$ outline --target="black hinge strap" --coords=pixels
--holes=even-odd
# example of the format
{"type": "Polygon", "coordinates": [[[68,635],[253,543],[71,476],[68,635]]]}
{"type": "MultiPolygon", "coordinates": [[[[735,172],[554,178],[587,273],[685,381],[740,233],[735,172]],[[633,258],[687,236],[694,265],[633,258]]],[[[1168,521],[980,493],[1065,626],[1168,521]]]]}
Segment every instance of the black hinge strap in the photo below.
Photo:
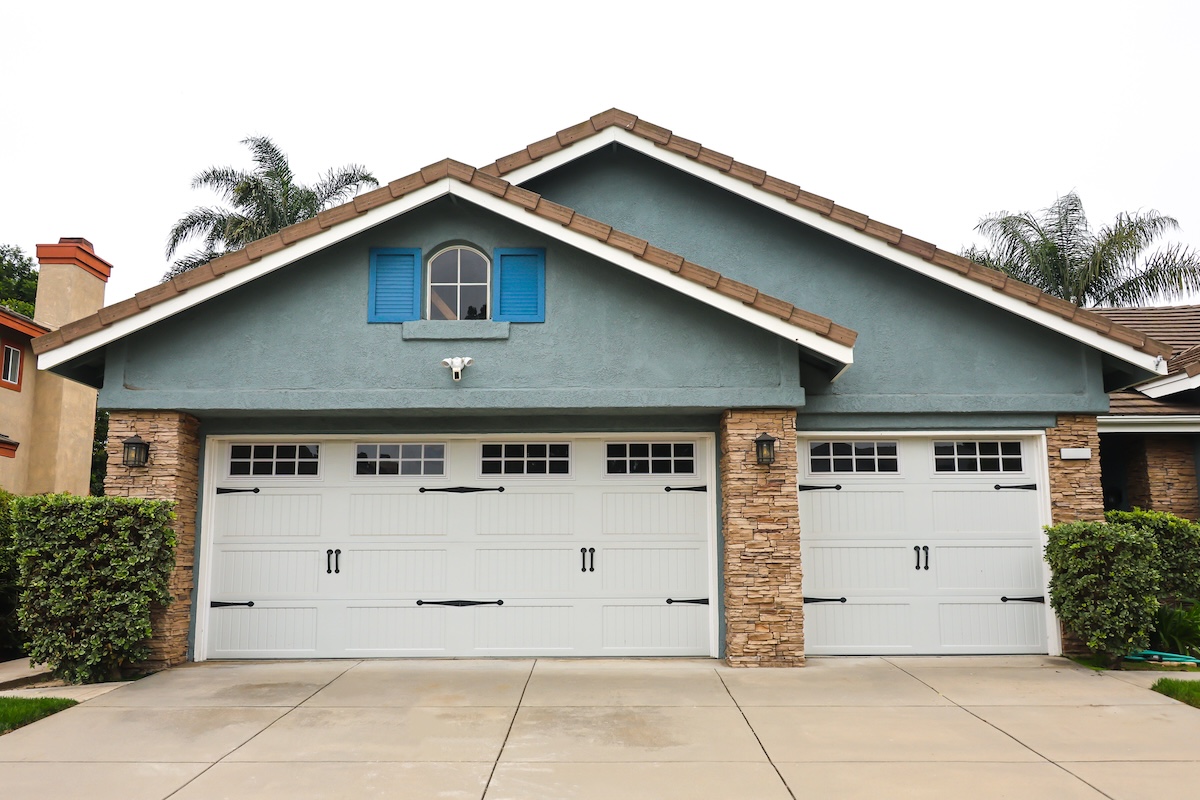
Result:
{"type": "Polygon", "coordinates": [[[506,490],[503,486],[497,487],[477,487],[460,486],[456,487],[436,488],[419,487],[419,493],[434,492],[459,493],[458,494],[494,491],[502,493],[506,490]]]}
{"type": "Polygon", "coordinates": [[[998,484],[994,485],[994,490],[1004,490],[1008,489],[1015,490],[1037,490],[1037,483],[1030,483],[1032,484],[1008,485],[1002,485],[998,484]]]}
{"type": "Polygon", "coordinates": [[[259,487],[251,488],[232,488],[218,487],[215,494],[222,495],[220,494],[239,493],[259,493],[260,491],[259,487]]]}
{"type": "Polygon", "coordinates": [[[1045,602],[1045,596],[1013,597],[1002,596],[1001,602],[1028,602],[1044,604],[1045,602]]]}
{"type": "Polygon", "coordinates": [[[806,491],[829,490],[839,491],[843,488],[841,484],[835,485],[807,485],[801,484],[796,488],[801,492],[806,491]]]}
{"type": "Polygon", "coordinates": [[[709,598],[689,599],[679,599],[679,600],[668,598],[666,601],[667,604],[688,604],[709,605],[709,598]]]}
{"type": "Polygon", "coordinates": [[[210,608],[233,607],[239,606],[250,607],[254,607],[254,601],[236,602],[210,601],[210,608]]]}
{"type": "Polygon", "coordinates": [[[492,605],[503,606],[504,600],[488,601],[457,600],[443,601],[430,601],[416,600],[416,606],[431,605],[451,606],[458,607],[464,607],[484,605],[492,605]]]}
{"type": "Polygon", "coordinates": [[[833,602],[842,603],[847,603],[847,597],[833,598],[803,597],[803,604],[816,603],[829,603],[833,602]]]}
{"type": "Polygon", "coordinates": [[[670,486],[663,487],[666,492],[678,491],[701,492],[707,492],[707,485],[702,485],[700,486],[674,487],[670,486]]]}

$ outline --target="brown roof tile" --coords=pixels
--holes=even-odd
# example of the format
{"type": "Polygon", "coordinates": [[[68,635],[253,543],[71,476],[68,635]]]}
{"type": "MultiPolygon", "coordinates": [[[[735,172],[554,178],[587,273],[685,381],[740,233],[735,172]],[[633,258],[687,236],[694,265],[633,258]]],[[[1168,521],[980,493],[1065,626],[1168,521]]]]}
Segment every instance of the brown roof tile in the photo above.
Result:
{"type": "Polygon", "coordinates": [[[701,147],[699,143],[678,136],[672,135],[665,146],[665,149],[671,150],[682,154],[691,158],[695,158],[699,156],[701,151],[701,147]]]}
{"type": "Polygon", "coordinates": [[[681,256],[651,245],[646,248],[643,258],[649,263],[667,269],[672,272],[678,273],[682,267],[685,259],[681,256]]]}
{"type": "Polygon", "coordinates": [[[497,160],[494,165],[497,170],[497,175],[502,175],[510,171],[524,166],[528,164],[533,163],[534,159],[527,148],[510,155],[497,160]]]}
{"type": "Polygon", "coordinates": [[[797,196],[792,202],[797,205],[817,212],[827,216],[832,213],[833,208],[835,204],[832,200],[827,199],[801,189],[797,191],[797,196]]]}
{"type": "Polygon", "coordinates": [[[602,241],[606,241],[612,230],[612,227],[597,220],[592,219],[581,214],[575,213],[567,227],[571,229],[602,241]]]}
{"type": "Polygon", "coordinates": [[[64,342],[68,343],[100,330],[105,327],[98,313],[62,325],[58,330],[64,342]]]}
{"type": "Polygon", "coordinates": [[[563,225],[569,225],[574,215],[574,211],[569,208],[545,199],[546,198],[540,198],[533,212],[548,219],[558,222],[563,225]]]}
{"type": "Polygon", "coordinates": [[[926,260],[931,260],[937,249],[935,245],[931,243],[906,234],[902,234],[899,241],[895,245],[896,247],[926,260]]]}
{"type": "Polygon", "coordinates": [[[870,218],[866,215],[834,204],[829,216],[833,220],[847,224],[859,230],[863,230],[870,218]]]}
{"type": "Polygon", "coordinates": [[[62,334],[58,331],[54,331],[37,337],[31,340],[31,346],[35,355],[40,355],[45,352],[55,349],[65,344],[62,334]]]}
{"type": "Polygon", "coordinates": [[[898,244],[902,235],[901,229],[880,222],[872,219],[868,221],[864,229],[864,233],[892,244],[898,244]]]}
{"type": "Polygon", "coordinates": [[[427,184],[422,174],[418,172],[390,182],[388,186],[394,198],[401,197],[413,191],[423,188],[427,184]]]}
{"type": "Polygon", "coordinates": [[[178,290],[173,282],[169,280],[165,282],[135,294],[134,298],[143,310],[151,306],[169,299],[179,294],[178,290]]]}
{"type": "Polygon", "coordinates": [[[233,253],[225,255],[208,263],[214,274],[219,275],[238,269],[253,262],[245,250],[240,250],[233,253]]]}
{"type": "Polygon", "coordinates": [[[597,130],[589,119],[588,121],[569,127],[558,132],[557,137],[558,140],[564,147],[574,142],[591,136],[595,134],[597,130]]]}
{"type": "Polygon", "coordinates": [[[684,260],[678,274],[682,277],[710,288],[715,288],[722,277],[719,273],[691,262],[684,260]]]}
{"type": "Polygon", "coordinates": [[[767,174],[764,170],[747,165],[740,162],[734,161],[727,173],[732,176],[757,186],[762,184],[766,181],[767,174]]]}
{"type": "Polygon", "coordinates": [[[562,145],[556,136],[552,136],[531,144],[527,147],[527,153],[531,159],[535,160],[562,149],[562,145]]]}
{"type": "Polygon", "coordinates": [[[766,313],[784,320],[789,320],[794,308],[793,304],[775,297],[759,292],[752,305],[757,309],[766,313]]]}
{"type": "Polygon", "coordinates": [[[938,249],[932,260],[933,264],[951,269],[964,275],[968,273],[973,262],[961,256],[938,249]]]}
{"type": "Polygon", "coordinates": [[[1093,311],[1109,319],[1142,332],[1148,336],[1171,347],[1173,354],[1177,355],[1200,343],[1200,305],[1183,305],[1179,306],[1115,308],[1098,308],[1093,311]]]}
{"type": "Polygon", "coordinates": [[[1110,404],[1109,415],[1200,415],[1200,404],[1187,403],[1172,396],[1159,399],[1151,398],[1133,389],[1113,392],[1109,394],[1110,404]]]}
{"type": "MultiPolygon", "coordinates": [[[[733,158],[729,156],[707,148],[699,147],[697,156],[696,157],[698,161],[723,171],[728,171],[732,166],[734,162],[733,158]]],[[[792,193],[792,197],[796,196],[792,193]]]]}
{"type": "Polygon", "coordinates": [[[214,272],[210,264],[207,263],[175,276],[172,280],[179,291],[183,292],[189,289],[215,279],[218,277],[214,272]]]}
{"type": "Polygon", "coordinates": [[[347,203],[319,213],[317,218],[322,227],[329,228],[357,216],[357,212],[352,203],[347,203]]]}
{"type": "Polygon", "coordinates": [[[277,252],[286,246],[280,233],[276,233],[255,241],[247,245],[245,249],[248,257],[252,260],[256,260],[270,254],[277,252]]]}
{"type": "Polygon", "coordinates": [[[318,220],[314,217],[289,226],[280,232],[285,244],[290,244],[320,232],[322,229],[318,220]]]}
{"type": "Polygon", "coordinates": [[[108,325],[134,315],[140,312],[141,308],[135,298],[131,297],[101,309],[98,313],[98,315],[103,325],[108,325]]]}
{"type": "Polygon", "coordinates": [[[768,175],[761,187],[766,191],[777,195],[789,200],[795,200],[800,192],[800,187],[791,183],[768,175]]]}
{"type": "Polygon", "coordinates": [[[752,304],[758,295],[758,290],[748,284],[742,283],[724,276],[720,276],[715,288],[720,293],[746,304],[752,304]]]}
{"type": "Polygon", "coordinates": [[[421,174],[426,183],[431,183],[447,177],[449,170],[449,159],[445,159],[426,166],[421,169],[421,174]]]}
{"type": "Polygon", "coordinates": [[[613,229],[607,239],[607,243],[638,256],[644,255],[648,247],[647,241],[623,232],[613,229]]]}
{"type": "Polygon", "coordinates": [[[471,178],[470,183],[474,186],[499,197],[504,197],[509,184],[498,177],[491,176],[477,170],[471,178]]]}
{"type": "Polygon", "coordinates": [[[368,192],[355,196],[352,201],[356,210],[360,213],[366,212],[371,209],[389,202],[393,199],[390,187],[384,186],[368,192]]]}
{"type": "Polygon", "coordinates": [[[529,210],[535,209],[540,199],[540,195],[512,184],[508,184],[504,197],[508,200],[529,210]]]}

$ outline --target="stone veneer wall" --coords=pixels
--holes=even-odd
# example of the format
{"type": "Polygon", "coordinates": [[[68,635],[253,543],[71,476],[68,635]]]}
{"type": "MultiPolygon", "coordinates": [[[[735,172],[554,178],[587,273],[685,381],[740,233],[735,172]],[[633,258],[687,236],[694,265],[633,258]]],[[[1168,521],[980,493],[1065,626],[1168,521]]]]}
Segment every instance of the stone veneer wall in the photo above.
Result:
{"type": "Polygon", "coordinates": [[[1100,461],[1100,441],[1097,429],[1097,421],[1094,415],[1065,415],[1058,415],[1056,427],[1047,429],[1047,443],[1051,500],[1052,522],[1056,524],[1080,520],[1103,520],[1104,514],[1100,461]],[[1063,460],[1059,454],[1061,448],[1091,448],[1092,458],[1084,460],[1063,460]]]}
{"type": "Polygon", "coordinates": [[[112,411],[109,416],[108,469],[105,484],[105,495],[176,501],[176,564],[169,581],[169,588],[173,601],[167,608],[156,610],[152,616],[153,633],[150,656],[144,667],[150,669],[161,669],[186,661],[193,587],[194,558],[199,480],[199,422],[192,416],[179,412],[134,411],[112,411]],[[143,468],[129,468],[122,465],[122,441],[136,434],[150,444],[149,464],[143,468]]]}
{"type": "Polygon", "coordinates": [[[724,411],[720,425],[722,524],[724,539],[724,609],[726,617],[726,661],[731,666],[764,667],[796,667],[804,664],[802,575],[797,490],[795,410],[755,409],[724,411]],[[754,439],[763,431],[777,437],[775,462],[768,467],[756,463],[754,439]]]}
{"type": "Polygon", "coordinates": [[[1128,501],[1131,506],[1149,510],[1168,512],[1192,520],[1200,519],[1200,492],[1197,485],[1197,475],[1191,437],[1165,434],[1143,436],[1128,464],[1128,501]]]}

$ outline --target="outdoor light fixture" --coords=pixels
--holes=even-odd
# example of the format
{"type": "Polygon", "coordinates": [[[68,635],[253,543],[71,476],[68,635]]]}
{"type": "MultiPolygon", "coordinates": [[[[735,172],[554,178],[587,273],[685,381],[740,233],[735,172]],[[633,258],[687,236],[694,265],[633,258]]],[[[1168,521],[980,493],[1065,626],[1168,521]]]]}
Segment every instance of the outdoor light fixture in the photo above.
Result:
{"type": "Polygon", "coordinates": [[[777,439],[764,432],[754,440],[757,463],[761,465],[769,465],[773,463],[775,459],[775,443],[777,439]]]}
{"type": "Polygon", "coordinates": [[[122,462],[125,467],[143,467],[147,465],[149,454],[149,443],[135,435],[123,441],[123,451],[122,462]]]}

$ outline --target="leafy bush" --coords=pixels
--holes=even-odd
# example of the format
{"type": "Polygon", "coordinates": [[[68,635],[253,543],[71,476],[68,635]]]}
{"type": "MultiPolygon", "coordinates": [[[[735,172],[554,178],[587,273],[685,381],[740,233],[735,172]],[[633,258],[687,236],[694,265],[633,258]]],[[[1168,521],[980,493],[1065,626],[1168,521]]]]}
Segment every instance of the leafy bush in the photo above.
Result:
{"type": "Polygon", "coordinates": [[[0,490],[0,661],[16,658],[22,651],[22,638],[19,632],[17,621],[18,575],[16,554],[10,516],[10,504],[14,496],[4,490],[0,490]]]}
{"type": "Polygon", "coordinates": [[[1089,648],[1115,661],[1125,654],[1146,648],[1158,606],[1159,582],[1157,546],[1149,533],[1124,523],[1072,522],[1047,528],[1048,542],[1045,555],[1053,574],[1050,583],[1050,602],[1066,627],[1081,637],[1089,648]]]}
{"type": "Polygon", "coordinates": [[[17,498],[12,505],[21,587],[18,612],[21,627],[29,639],[28,655],[35,661],[47,663],[58,678],[74,682],[94,682],[116,678],[122,668],[144,660],[149,654],[151,609],[169,603],[168,579],[174,565],[173,503],[118,497],[80,497],[62,494],[17,498]]]}
{"type": "Polygon", "coordinates": [[[1200,604],[1165,605],[1161,606],[1157,613],[1151,638],[1151,649],[1159,651],[1200,657],[1200,604]]]}
{"type": "Polygon", "coordinates": [[[1109,522],[1124,523],[1149,531],[1158,545],[1160,562],[1158,566],[1161,577],[1160,596],[1179,599],[1200,598],[1200,525],[1168,513],[1136,509],[1132,512],[1108,511],[1105,516],[1109,522]]]}

